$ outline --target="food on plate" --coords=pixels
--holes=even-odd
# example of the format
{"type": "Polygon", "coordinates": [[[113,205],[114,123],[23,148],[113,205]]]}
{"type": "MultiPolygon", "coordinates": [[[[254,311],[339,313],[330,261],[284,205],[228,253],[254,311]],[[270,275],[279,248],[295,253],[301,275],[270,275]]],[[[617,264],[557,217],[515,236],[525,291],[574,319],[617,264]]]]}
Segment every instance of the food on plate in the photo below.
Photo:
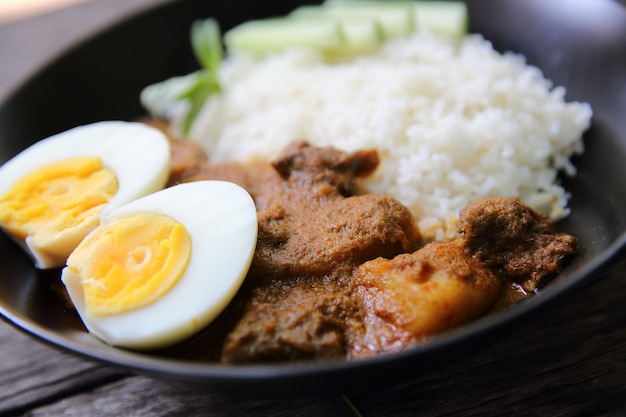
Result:
{"type": "Polygon", "coordinates": [[[0,227],[19,242],[34,259],[38,268],[55,268],[65,265],[66,258],[86,234],[98,225],[100,216],[123,204],[163,188],[168,177],[170,152],[168,141],[160,131],[144,124],[115,121],[107,121],[74,128],[42,140],[29,147],[0,167],[0,227]]]}
{"type": "MultiPolygon", "coordinates": [[[[329,147],[315,147],[303,142],[294,142],[276,160],[221,164],[195,163],[186,171],[178,170],[170,182],[180,182],[216,179],[236,182],[249,191],[256,204],[259,225],[257,247],[243,287],[223,315],[198,336],[162,353],[170,355],[231,363],[280,361],[310,359],[356,359],[403,350],[422,343],[435,335],[512,304],[528,296],[565,268],[576,254],[576,238],[555,232],[552,221],[513,198],[480,199],[464,208],[458,224],[460,237],[447,242],[425,243],[409,210],[392,197],[373,194],[358,194],[357,179],[372,173],[378,165],[377,152],[364,150],[348,153],[329,147]]],[[[182,142],[178,150],[191,142],[182,142]]]]}
{"type": "Polygon", "coordinates": [[[109,211],[101,217],[101,224],[85,238],[71,254],[61,275],[72,302],[89,331],[111,345],[139,349],[155,349],[173,344],[189,337],[203,328],[221,313],[234,296],[243,282],[253,255],[257,236],[257,222],[255,206],[248,193],[233,183],[218,181],[201,181],[170,187],[109,211]]]}
{"type": "Polygon", "coordinates": [[[189,355],[227,362],[248,362],[333,357],[356,358],[405,349],[441,332],[514,303],[530,295],[567,265],[576,253],[576,239],[556,232],[552,223],[568,215],[568,192],[560,184],[559,175],[575,175],[576,169],[570,159],[584,151],[583,134],[590,125],[592,112],[589,104],[565,101],[565,88],[555,86],[518,54],[496,52],[488,41],[478,34],[467,34],[467,10],[459,3],[327,1],[320,6],[303,6],[284,17],[242,23],[225,33],[226,54],[210,52],[219,42],[219,29],[213,20],[204,33],[204,44],[197,39],[203,24],[197,22],[191,36],[204,71],[146,87],[140,99],[169,135],[187,140],[171,142],[179,164],[171,173],[169,184],[213,178],[236,182],[249,191],[258,207],[259,240],[246,282],[226,313],[201,336],[177,346],[189,355]],[[211,74],[214,88],[195,94],[200,74],[211,74]],[[387,25],[387,19],[405,19],[406,25],[387,25]]]}
{"type": "MultiPolygon", "coordinates": [[[[100,196],[91,221],[51,264],[38,259],[38,267],[66,265],[60,275],[70,300],[89,331],[111,345],[202,361],[238,363],[319,359],[358,359],[405,350],[453,328],[513,304],[529,296],[568,266],[577,253],[577,238],[557,232],[553,222],[568,215],[567,194],[558,176],[576,174],[570,158],[584,151],[582,134],[590,126],[591,110],[587,103],[565,102],[565,89],[554,86],[517,54],[496,52],[481,35],[467,35],[467,9],[459,2],[328,0],[323,5],[299,7],[287,16],[243,23],[224,34],[225,54],[218,23],[210,18],[192,25],[192,46],[203,69],[146,87],[140,98],[153,117],[140,123],[105,122],[59,135],[81,137],[80,146],[53,151],[62,156],[58,171],[73,156],[82,158],[65,171],[98,162],[105,168],[106,197],[100,196]],[[150,185],[120,199],[122,187],[133,183],[117,176],[116,164],[93,150],[92,142],[118,150],[131,168],[138,153],[157,155],[150,168],[130,176],[150,185]],[[143,152],[141,137],[151,135],[158,144],[143,152]],[[89,128],[108,140],[81,139],[89,128]],[[131,129],[145,129],[142,134],[128,136],[131,129]]],[[[48,159],[35,157],[14,181],[40,164],[49,177],[48,159]]],[[[44,185],[53,195],[60,187],[44,185]]],[[[25,196],[32,191],[18,184],[25,196]]]]}

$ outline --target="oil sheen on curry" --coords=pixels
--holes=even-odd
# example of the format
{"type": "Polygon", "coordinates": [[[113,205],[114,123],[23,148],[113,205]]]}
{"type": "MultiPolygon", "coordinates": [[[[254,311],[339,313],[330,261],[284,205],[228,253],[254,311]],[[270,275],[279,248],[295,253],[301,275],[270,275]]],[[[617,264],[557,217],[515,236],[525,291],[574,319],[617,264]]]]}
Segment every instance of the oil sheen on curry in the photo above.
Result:
{"type": "Polygon", "coordinates": [[[258,238],[251,265],[241,289],[220,316],[207,328],[183,342],[157,352],[162,355],[225,363],[254,363],[302,360],[340,359],[352,360],[399,351],[421,344],[433,336],[513,304],[529,296],[563,269],[575,257],[577,242],[574,237],[558,233],[550,219],[512,198],[486,198],[470,204],[461,212],[457,228],[459,237],[448,242],[428,242],[420,236],[417,221],[406,207],[390,196],[359,193],[357,180],[372,174],[380,161],[375,149],[348,153],[329,147],[316,147],[304,142],[294,142],[275,160],[239,164],[235,163],[211,164],[197,142],[171,140],[172,156],[169,185],[202,180],[224,180],[236,183],[249,192],[257,208],[258,238]]]}

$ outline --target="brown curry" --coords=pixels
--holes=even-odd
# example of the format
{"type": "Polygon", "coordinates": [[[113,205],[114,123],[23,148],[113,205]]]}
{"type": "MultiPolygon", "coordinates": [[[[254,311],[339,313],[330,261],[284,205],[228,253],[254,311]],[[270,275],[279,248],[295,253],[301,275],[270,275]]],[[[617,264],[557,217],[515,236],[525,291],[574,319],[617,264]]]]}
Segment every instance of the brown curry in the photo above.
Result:
{"type": "Polygon", "coordinates": [[[519,301],[561,270],[576,254],[576,241],[574,237],[557,233],[551,221],[513,198],[496,198],[480,200],[466,207],[460,215],[458,227],[461,238],[445,243],[426,243],[421,239],[415,220],[407,208],[389,196],[358,193],[357,179],[373,172],[379,163],[376,151],[348,153],[331,148],[318,148],[303,142],[293,143],[275,162],[261,161],[248,164],[209,164],[205,152],[195,143],[172,141],[173,157],[170,184],[203,179],[231,180],[248,190],[257,205],[259,230],[256,252],[243,287],[221,317],[196,337],[159,353],[203,360],[231,363],[260,362],[331,358],[354,359],[403,350],[420,343],[432,336],[519,301]]]}

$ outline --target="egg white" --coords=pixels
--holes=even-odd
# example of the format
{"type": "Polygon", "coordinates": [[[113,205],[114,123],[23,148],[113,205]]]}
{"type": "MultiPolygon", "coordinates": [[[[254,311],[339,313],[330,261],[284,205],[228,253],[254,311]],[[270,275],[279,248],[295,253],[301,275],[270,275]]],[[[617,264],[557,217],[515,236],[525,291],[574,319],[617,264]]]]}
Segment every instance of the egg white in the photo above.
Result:
{"type": "Polygon", "coordinates": [[[62,273],[62,280],[75,307],[88,330],[107,343],[116,346],[143,350],[161,348],[184,340],[205,327],[221,313],[238,291],[250,266],[256,245],[258,225],[255,205],[251,197],[244,189],[230,182],[218,181],[200,181],[177,185],[150,195],[108,212],[100,221],[104,224],[140,214],[159,214],[168,216],[182,224],[188,231],[192,244],[191,255],[184,273],[170,290],[158,299],[147,305],[127,312],[109,316],[94,316],[87,311],[80,276],[65,267],[62,273]]]}
{"type": "MultiPolygon", "coordinates": [[[[101,213],[101,216],[119,206],[161,189],[165,186],[169,173],[170,149],[168,140],[159,130],[141,123],[118,121],[104,121],[73,128],[39,141],[24,150],[0,167],[0,195],[6,193],[16,181],[39,167],[69,158],[85,156],[98,156],[105,167],[110,169],[116,176],[118,183],[118,189],[101,213]]],[[[28,236],[24,242],[17,240],[32,257],[39,268],[51,268],[63,266],[64,262],[59,260],[57,256],[30,245],[28,236]]]]}

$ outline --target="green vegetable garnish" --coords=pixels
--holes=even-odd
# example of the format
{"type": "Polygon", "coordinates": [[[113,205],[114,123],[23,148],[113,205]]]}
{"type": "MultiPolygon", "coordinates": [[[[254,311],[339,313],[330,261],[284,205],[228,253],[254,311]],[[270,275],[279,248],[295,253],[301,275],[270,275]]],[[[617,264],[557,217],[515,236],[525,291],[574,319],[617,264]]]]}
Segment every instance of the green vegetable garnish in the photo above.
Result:
{"type": "Polygon", "coordinates": [[[141,93],[142,104],[149,110],[153,117],[159,117],[167,119],[171,119],[175,114],[182,115],[181,133],[183,137],[187,137],[195,119],[210,96],[221,92],[218,76],[219,67],[223,58],[223,50],[219,25],[213,18],[197,21],[192,24],[190,33],[192,49],[202,69],[187,75],[175,77],[147,86],[141,93]]]}
{"type": "Polygon", "coordinates": [[[219,25],[215,19],[210,18],[208,19],[194,22],[191,27],[191,44],[196,57],[201,65],[206,69],[216,74],[223,57],[223,52],[221,40],[221,35],[219,25]]]}
{"type": "Polygon", "coordinates": [[[196,73],[195,82],[184,92],[178,98],[188,100],[190,104],[190,108],[186,115],[182,125],[182,132],[185,137],[188,135],[193,122],[202,108],[208,97],[221,91],[218,79],[218,74],[219,66],[223,58],[223,52],[221,40],[221,35],[218,23],[213,19],[208,19],[194,22],[191,27],[191,42],[194,53],[198,61],[204,69],[196,73]]]}

